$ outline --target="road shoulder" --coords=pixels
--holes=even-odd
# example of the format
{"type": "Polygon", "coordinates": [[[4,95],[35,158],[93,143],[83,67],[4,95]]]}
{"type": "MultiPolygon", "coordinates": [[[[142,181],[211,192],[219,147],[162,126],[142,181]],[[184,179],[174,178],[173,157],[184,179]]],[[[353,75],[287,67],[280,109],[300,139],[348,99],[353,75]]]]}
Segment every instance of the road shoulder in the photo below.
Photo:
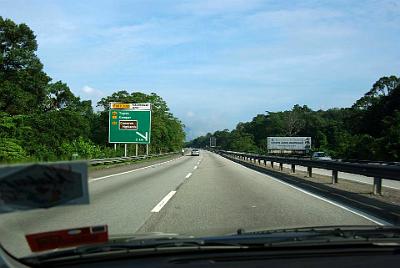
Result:
{"type": "Polygon", "coordinates": [[[89,166],[89,177],[91,178],[95,178],[112,175],[113,174],[121,173],[137,169],[153,165],[162,163],[167,161],[174,160],[178,159],[182,157],[180,154],[174,154],[174,155],[159,157],[157,158],[147,159],[123,165],[113,165],[105,166],[104,168],[100,169],[91,169],[89,166]]]}

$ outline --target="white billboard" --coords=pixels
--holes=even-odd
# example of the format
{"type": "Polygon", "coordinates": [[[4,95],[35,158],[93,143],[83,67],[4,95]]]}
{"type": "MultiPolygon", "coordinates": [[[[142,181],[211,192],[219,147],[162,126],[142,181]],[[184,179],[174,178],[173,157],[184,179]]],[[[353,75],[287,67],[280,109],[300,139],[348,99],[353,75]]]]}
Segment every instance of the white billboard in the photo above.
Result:
{"type": "Polygon", "coordinates": [[[267,137],[267,146],[268,150],[307,150],[311,149],[311,137],[267,137]]]}

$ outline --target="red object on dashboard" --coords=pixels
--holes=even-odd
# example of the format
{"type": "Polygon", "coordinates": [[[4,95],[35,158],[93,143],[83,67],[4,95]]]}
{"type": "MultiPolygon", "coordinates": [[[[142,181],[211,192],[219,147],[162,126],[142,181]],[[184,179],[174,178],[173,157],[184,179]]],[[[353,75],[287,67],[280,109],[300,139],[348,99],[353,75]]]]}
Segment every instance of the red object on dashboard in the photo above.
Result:
{"type": "Polygon", "coordinates": [[[32,252],[36,252],[54,249],[58,248],[62,248],[78,246],[82,245],[100,243],[104,243],[108,241],[108,229],[107,225],[102,225],[100,226],[94,226],[78,228],[60,230],[48,232],[29,234],[25,236],[32,252]]]}

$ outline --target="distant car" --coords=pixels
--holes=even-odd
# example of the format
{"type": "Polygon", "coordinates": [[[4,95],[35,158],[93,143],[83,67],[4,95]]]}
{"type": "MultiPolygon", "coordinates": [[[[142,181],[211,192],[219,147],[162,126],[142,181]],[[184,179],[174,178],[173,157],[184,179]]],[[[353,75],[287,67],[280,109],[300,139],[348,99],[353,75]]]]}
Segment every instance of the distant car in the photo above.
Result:
{"type": "Polygon", "coordinates": [[[199,156],[200,155],[200,151],[197,149],[192,149],[191,154],[191,156],[199,156]]]}
{"type": "Polygon", "coordinates": [[[314,152],[312,155],[312,159],[319,160],[331,160],[333,159],[324,152],[314,152]]]}

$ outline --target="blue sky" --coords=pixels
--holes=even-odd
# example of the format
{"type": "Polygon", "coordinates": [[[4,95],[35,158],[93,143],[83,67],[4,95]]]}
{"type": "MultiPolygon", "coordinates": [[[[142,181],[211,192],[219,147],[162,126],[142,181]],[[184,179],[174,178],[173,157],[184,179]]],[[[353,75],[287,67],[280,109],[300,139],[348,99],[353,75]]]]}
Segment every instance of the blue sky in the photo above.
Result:
{"type": "Polygon", "coordinates": [[[61,80],[67,83],[74,93],[85,99],[92,99],[94,104],[101,98],[121,89],[130,91],[155,92],[167,101],[172,111],[187,127],[188,139],[223,128],[233,129],[239,121],[247,121],[259,113],[289,109],[295,104],[305,104],[314,109],[349,106],[370,88],[374,81],[385,75],[400,75],[400,1],[352,1],[348,0],[328,1],[267,1],[256,0],[150,1],[40,1],[0,0],[0,15],[20,23],[27,23],[36,33],[39,46],[38,54],[45,66],[45,70],[55,81],[61,80]]]}

